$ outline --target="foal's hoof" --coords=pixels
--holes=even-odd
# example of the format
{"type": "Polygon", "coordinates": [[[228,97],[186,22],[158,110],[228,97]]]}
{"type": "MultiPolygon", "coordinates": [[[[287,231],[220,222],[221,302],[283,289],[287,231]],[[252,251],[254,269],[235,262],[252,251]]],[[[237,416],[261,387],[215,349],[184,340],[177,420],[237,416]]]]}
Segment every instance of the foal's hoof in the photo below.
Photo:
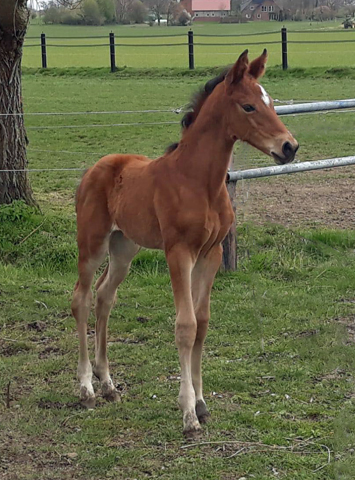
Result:
{"type": "Polygon", "coordinates": [[[183,432],[184,436],[188,439],[197,439],[200,435],[202,430],[198,420],[196,416],[195,412],[189,412],[184,415],[183,424],[184,422],[184,428],[183,432]]]}
{"type": "Polygon", "coordinates": [[[185,427],[183,431],[183,434],[187,441],[188,440],[198,440],[201,438],[202,430],[200,426],[196,427],[189,428],[185,427]]]}
{"type": "Polygon", "coordinates": [[[90,392],[89,391],[86,387],[81,387],[80,392],[80,404],[84,407],[88,409],[93,409],[95,406],[96,401],[95,396],[95,395],[90,392]]]}
{"type": "Polygon", "coordinates": [[[113,385],[112,382],[105,382],[103,383],[102,384],[102,395],[104,399],[110,402],[117,402],[121,401],[121,398],[119,393],[113,385]]]}
{"type": "Polygon", "coordinates": [[[200,423],[204,424],[208,422],[210,415],[210,414],[204,401],[202,400],[198,400],[195,407],[196,411],[196,414],[200,423]]]}

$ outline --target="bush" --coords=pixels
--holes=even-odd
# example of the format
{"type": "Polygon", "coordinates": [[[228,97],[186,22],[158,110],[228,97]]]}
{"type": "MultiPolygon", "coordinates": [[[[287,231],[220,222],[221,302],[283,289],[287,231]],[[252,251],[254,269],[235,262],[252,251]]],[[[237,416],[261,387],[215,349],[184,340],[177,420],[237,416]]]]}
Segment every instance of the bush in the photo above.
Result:
{"type": "Polygon", "coordinates": [[[59,24],[61,20],[61,13],[60,9],[55,7],[56,6],[51,6],[45,10],[45,13],[43,17],[43,20],[45,24],[59,24]]]}
{"type": "Polygon", "coordinates": [[[84,0],[81,7],[84,23],[87,25],[101,25],[104,23],[104,19],[100,11],[100,9],[98,3],[94,0],[84,0]]]}
{"type": "Polygon", "coordinates": [[[105,23],[113,23],[115,20],[115,9],[114,4],[112,0],[96,0],[101,14],[104,19],[105,23]]]}
{"type": "Polygon", "coordinates": [[[147,17],[147,9],[143,3],[139,0],[135,0],[132,5],[129,14],[129,21],[133,23],[138,23],[136,24],[144,23],[147,17]]]}
{"type": "Polygon", "coordinates": [[[182,26],[186,26],[190,23],[191,19],[191,17],[189,13],[185,10],[183,10],[180,14],[178,18],[178,25],[182,26]]]}
{"type": "Polygon", "coordinates": [[[68,10],[67,10],[63,12],[61,16],[60,23],[64,24],[73,25],[78,25],[82,23],[82,19],[81,18],[76,12],[68,10]]]}

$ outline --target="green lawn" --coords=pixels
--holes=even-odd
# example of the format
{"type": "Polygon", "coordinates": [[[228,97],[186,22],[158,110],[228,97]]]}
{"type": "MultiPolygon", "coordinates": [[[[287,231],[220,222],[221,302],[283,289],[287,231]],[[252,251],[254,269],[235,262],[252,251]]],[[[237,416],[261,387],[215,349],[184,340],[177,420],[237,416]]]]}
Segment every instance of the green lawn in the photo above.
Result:
{"type": "MultiPolygon", "coordinates": [[[[171,112],[154,113],[108,114],[45,116],[26,116],[26,122],[30,144],[28,152],[31,167],[38,168],[49,166],[53,168],[66,167],[87,168],[106,153],[139,153],[153,158],[162,154],[168,144],[177,140],[180,133],[180,124],[149,125],[149,123],[170,122],[179,122],[182,116],[171,112]],[[108,126],[123,123],[141,123],[146,125],[108,126]],[[61,126],[76,126],[81,126],[77,128],[57,128],[61,126]],[[99,128],[91,125],[104,125],[99,128]]],[[[147,110],[172,110],[186,104],[194,91],[206,81],[207,77],[190,78],[186,77],[150,78],[145,76],[121,78],[108,75],[100,77],[92,76],[64,76],[50,77],[39,75],[25,75],[23,83],[25,112],[105,112],[147,110]]],[[[352,126],[353,113],[333,113],[316,115],[283,117],[284,121],[300,142],[299,159],[303,161],[349,155],[353,155],[352,126]]],[[[266,76],[262,84],[276,100],[324,100],[352,98],[355,87],[355,80],[300,78],[275,79],[266,76]]],[[[72,194],[81,176],[81,172],[35,173],[30,176],[38,196],[52,195],[54,190],[60,192],[67,198],[68,192],[72,194]]],[[[248,160],[250,165],[270,165],[270,159],[254,150],[249,153],[255,161],[248,160]]],[[[247,161],[239,144],[235,149],[239,157],[237,162],[246,167],[247,161]]]]}
{"type": "MultiPolygon", "coordinates": [[[[31,179],[42,213],[18,204],[0,208],[0,475],[8,480],[125,479],[161,478],[168,480],[235,480],[239,479],[352,480],[355,466],[354,379],[355,356],[354,337],[355,232],[351,231],[330,231],[321,227],[290,230],[269,223],[259,227],[238,219],[238,272],[218,276],[213,292],[211,325],[204,354],[205,395],[213,416],[203,433],[203,443],[190,447],[181,434],[181,415],[177,407],[179,366],[174,340],[174,308],[167,269],[161,253],[144,251],[136,258],[131,274],[122,287],[110,322],[109,355],[113,377],[122,392],[122,403],[107,404],[98,396],[98,407],[93,411],[81,410],[77,403],[78,387],[76,379],[77,336],[69,305],[76,274],[74,192],[82,172],[31,172],[31,179]]],[[[88,125],[179,121],[176,113],[110,114],[26,117],[30,168],[85,168],[107,152],[138,152],[154,157],[160,155],[167,144],[179,138],[179,125],[104,126],[95,128],[88,125]],[[76,125],[80,128],[59,129],[66,125],[76,125]]],[[[164,79],[138,73],[128,77],[85,71],[77,75],[62,75],[60,70],[53,77],[40,73],[23,75],[23,98],[26,113],[170,109],[182,106],[205,77],[165,75],[164,79]]],[[[301,143],[299,159],[307,160],[353,154],[353,113],[287,117],[284,121],[301,143]]],[[[352,98],[355,84],[352,78],[298,78],[292,74],[283,77],[266,76],[262,83],[275,99],[298,100],[352,98]]],[[[249,166],[270,164],[270,159],[248,150],[249,166]]],[[[245,149],[239,146],[236,150],[238,162],[246,166],[245,149]]],[[[93,316],[90,320],[89,343],[93,352],[93,316]]],[[[349,175],[339,168],[334,176],[349,175]]]]}
{"type": "MultiPolygon", "coordinates": [[[[40,33],[44,32],[47,37],[47,45],[48,67],[109,67],[109,58],[108,35],[111,30],[115,33],[117,44],[139,44],[160,45],[166,43],[174,45],[183,43],[184,45],[166,47],[160,46],[127,47],[121,46],[116,47],[116,64],[120,67],[175,67],[184,68],[188,66],[187,32],[190,27],[116,26],[94,27],[34,24],[30,26],[25,45],[38,45],[34,47],[25,47],[24,66],[33,67],[41,67],[40,33]],[[98,37],[103,36],[107,38],[85,39],[86,36],[98,37]],[[158,35],[170,35],[172,37],[154,38],[158,35]],[[57,47],[62,44],[73,46],[71,48],[57,47]],[[106,44],[106,46],[90,46],[90,45],[106,44]],[[74,45],[85,45],[79,48],[74,45]],[[65,37],[77,37],[69,39],[65,37]],[[53,37],[64,37],[59,39],[53,37]]],[[[238,24],[226,25],[210,23],[197,23],[192,26],[195,36],[195,63],[196,67],[217,66],[231,63],[244,48],[249,48],[252,55],[260,54],[264,46],[268,48],[271,57],[270,65],[281,65],[281,28],[284,24],[277,22],[252,22],[247,24],[238,24]],[[198,35],[213,35],[253,35],[244,37],[205,37],[198,35]],[[258,35],[264,32],[271,32],[267,35],[258,35]],[[218,44],[215,46],[209,46],[204,44],[218,44]],[[277,42],[268,46],[268,42],[277,42]]],[[[336,66],[350,66],[355,64],[355,50],[354,43],[336,43],[340,40],[355,40],[355,31],[344,30],[341,25],[341,20],[331,22],[311,23],[305,22],[286,22],[285,26],[289,29],[289,41],[331,41],[332,43],[298,44],[288,44],[289,62],[291,67],[336,66]],[[316,30],[323,33],[309,33],[308,30],[316,30]],[[299,29],[302,33],[290,33],[299,29]]]]}

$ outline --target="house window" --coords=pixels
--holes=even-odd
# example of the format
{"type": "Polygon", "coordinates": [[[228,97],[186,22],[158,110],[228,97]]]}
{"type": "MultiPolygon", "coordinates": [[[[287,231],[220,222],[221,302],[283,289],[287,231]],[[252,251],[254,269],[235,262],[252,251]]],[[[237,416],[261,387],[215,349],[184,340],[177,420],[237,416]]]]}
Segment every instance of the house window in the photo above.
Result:
{"type": "Polygon", "coordinates": [[[195,13],[195,16],[198,17],[199,15],[199,13],[195,13]]]}
{"type": "Polygon", "coordinates": [[[257,14],[257,18],[260,19],[261,18],[261,14],[259,14],[261,13],[257,14]]]}
{"type": "Polygon", "coordinates": [[[251,15],[250,14],[246,14],[246,18],[251,18],[251,15]]]}
{"type": "Polygon", "coordinates": [[[274,6],[272,5],[271,4],[268,8],[269,12],[273,12],[274,10],[274,6]]]}
{"type": "Polygon", "coordinates": [[[208,13],[206,13],[206,15],[208,18],[210,14],[208,13]]]}
{"type": "Polygon", "coordinates": [[[213,13],[212,11],[211,16],[213,16],[214,18],[215,14],[214,11],[213,13]]]}
{"type": "Polygon", "coordinates": [[[255,9],[255,7],[254,6],[250,6],[250,9],[251,11],[255,9]]]}
{"type": "Polygon", "coordinates": [[[263,11],[261,12],[266,12],[267,10],[267,6],[262,5],[261,10],[263,11]]]}

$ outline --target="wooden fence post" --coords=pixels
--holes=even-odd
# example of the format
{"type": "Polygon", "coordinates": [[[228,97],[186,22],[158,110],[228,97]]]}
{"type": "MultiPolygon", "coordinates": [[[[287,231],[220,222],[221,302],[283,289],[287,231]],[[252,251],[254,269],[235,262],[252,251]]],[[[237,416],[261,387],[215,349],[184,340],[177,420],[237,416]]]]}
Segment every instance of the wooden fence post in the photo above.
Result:
{"type": "Polygon", "coordinates": [[[235,218],[236,210],[236,203],[235,199],[236,193],[236,182],[229,182],[227,185],[228,192],[232,205],[234,213],[234,220],[232,225],[223,243],[223,256],[222,260],[221,271],[235,271],[237,266],[236,243],[236,222],[235,218]]]}
{"type": "MultiPolygon", "coordinates": [[[[236,241],[236,190],[237,182],[232,182],[228,181],[227,188],[229,196],[232,206],[234,214],[234,220],[228,233],[223,243],[223,251],[222,264],[220,269],[222,272],[231,271],[235,271],[237,264],[237,257],[236,250],[237,246],[236,241]]],[[[234,157],[232,152],[229,167],[229,169],[234,170],[234,157]]]]}
{"type": "Polygon", "coordinates": [[[188,43],[189,61],[189,69],[192,70],[194,69],[194,50],[193,35],[193,31],[191,30],[189,31],[188,32],[188,43]]]}
{"type": "Polygon", "coordinates": [[[47,68],[47,64],[46,47],[46,40],[45,35],[43,32],[41,35],[41,48],[42,64],[42,68],[47,68]]]}
{"type": "Polygon", "coordinates": [[[288,68],[288,62],[287,43],[287,30],[284,26],[281,30],[282,44],[282,66],[283,70],[287,70],[288,68]]]}
{"type": "Polygon", "coordinates": [[[115,37],[113,32],[110,32],[109,36],[110,54],[110,58],[111,72],[114,73],[117,69],[116,70],[115,55],[115,37]]]}

